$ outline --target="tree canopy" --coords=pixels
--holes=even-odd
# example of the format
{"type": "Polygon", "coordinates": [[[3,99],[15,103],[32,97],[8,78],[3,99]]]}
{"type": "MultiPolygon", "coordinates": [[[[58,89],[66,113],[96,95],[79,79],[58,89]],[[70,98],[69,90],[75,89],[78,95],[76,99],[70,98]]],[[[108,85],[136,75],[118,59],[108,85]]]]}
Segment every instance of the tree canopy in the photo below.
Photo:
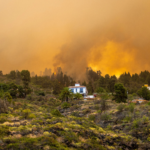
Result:
{"type": "Polygon", "coordinates": [[[115,89],[114,100],[118,103],[122,102],[126,102],[127,96],[127,91],[125,87],[124,87],[122,83],[116,83],[115,85],[115,89]]]}

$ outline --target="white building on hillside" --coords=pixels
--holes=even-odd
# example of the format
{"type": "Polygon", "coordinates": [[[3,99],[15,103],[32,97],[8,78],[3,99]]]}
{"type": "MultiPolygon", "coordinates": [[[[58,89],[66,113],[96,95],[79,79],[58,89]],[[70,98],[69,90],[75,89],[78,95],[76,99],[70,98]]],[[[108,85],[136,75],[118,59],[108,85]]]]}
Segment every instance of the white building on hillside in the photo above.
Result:
{"type": "Polygon", "coordinates": [[[80,86],[80,84],[78,83],[76,83],[75,86],[69,86],[69,90],[70,88],[71,90],[75,95],[75,93],[79,93],[83,95],[83,96],[87,96],[88,94],[88,92],[86,86],[80,86]]]}

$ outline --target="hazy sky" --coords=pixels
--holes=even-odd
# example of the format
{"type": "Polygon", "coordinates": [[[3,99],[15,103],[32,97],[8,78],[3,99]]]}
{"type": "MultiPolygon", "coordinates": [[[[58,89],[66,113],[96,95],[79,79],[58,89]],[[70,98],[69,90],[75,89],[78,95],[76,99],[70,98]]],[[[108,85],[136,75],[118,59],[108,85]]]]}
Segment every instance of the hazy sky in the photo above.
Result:
{"type": "Polygon", "coordinates": [[[150,70],[150,16],[150,0],[0,0],[0,68],[5,74],[11,70],[17,70],[28,69],[37,73],[45,68],[55,68],[58,66],[62,66],[62,68],[70,74],[81,76],[87,66],[91,66],[95,69],[100,69],[103,74],[109,73],[117,75],[125,71],[135,72],[139,72],[142,70],[150,70]]]}

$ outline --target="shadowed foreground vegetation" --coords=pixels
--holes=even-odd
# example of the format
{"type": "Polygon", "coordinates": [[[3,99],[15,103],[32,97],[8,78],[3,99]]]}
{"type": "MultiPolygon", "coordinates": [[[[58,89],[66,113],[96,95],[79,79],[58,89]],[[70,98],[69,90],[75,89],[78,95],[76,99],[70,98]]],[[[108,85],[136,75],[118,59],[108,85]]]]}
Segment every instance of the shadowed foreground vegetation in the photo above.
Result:
{"type": "MultiPolygon", "coordinates": [[[[149,143],[150,135],[150,128],[149,117],[150,107],[149,103],[140,105],[131,104],[123,103],[117,103],[110,100],[106,100],[105,96],[102,95],[94,100],[69,100],[69,102],[63,102],[58,99],[46,94],[45,96],[38,96],[32,93],[31,95],[28,95],[26,99],[13,99],[11,103],[7,103],[7,108],[6,112],[0,114],[0,149],[13,149],[17,150],[22,149],[42,149],[46,150],[53,149],[90,149],[103,150],[108,149],[112,150],[131,149],[136,149],[140,148],[145,149],[150,146],[149,143]]],[[[109,95],[109,99],[111,98],[109,95]]]]}

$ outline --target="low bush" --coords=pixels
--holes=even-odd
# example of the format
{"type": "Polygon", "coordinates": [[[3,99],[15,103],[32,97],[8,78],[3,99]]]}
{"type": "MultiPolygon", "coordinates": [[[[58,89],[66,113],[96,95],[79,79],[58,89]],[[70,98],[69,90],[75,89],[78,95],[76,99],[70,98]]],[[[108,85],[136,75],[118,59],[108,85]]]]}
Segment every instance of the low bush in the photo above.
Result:
{"type": "Polygon", "coordinates": [[[98,110],[97,113],[100,114],[102,113],[101,110],[98,110]]]}
{"type": "Polygon", "coordinates": [[[37,95],[37,101],[44,101],[45,100],[43,96],[39,95],[38,97],[37,95]]]}
{"type": "Polygon", "coordinates": [[[0,116],[0,123],[3,123],[7,121],[7,117],[5,116],[0,116]]]}
{"type": "Polygon", "coordinates": [[[108,104],[106,100],[107,100],[108,96],[107,94],[103,94],[101,97],[100,105],[100,109],[102,112],[108,109],[109,108],[108,104]]]}
{"type": "Polygon", "coordinates": [[[100,119],[104,121],[108,121],[112,118],[111,117],[109,114],[105,113],[102,113],[104,114],[101,114],[100,119]]]}
{"type": "Polygon", "coordinates": [[[131,103],[126,107],[128,111],[129,110],[132,114],[134,112],[135,104],[133,103],[131,103]]]}
{"type": "Polygon", "coordinates": [[[132,96],[135,97],[138,95],[135,93],[133,93],[132,96]]]}
{"type": "Polygon", "coordinates": [[[64,137],[64,139],[68,142],[66,143],[71,143],[74,142],[72,141],[77,142],[78,138],[76,134],[73,132],[70,131],[66,132],[62,131],[58,133],[62,134],[60,135],[64,137]]]}
{"type": "Polygon", "coordinates": [[[104,88],[100,87],[99,87],[94,91],[97,93],[104,93],[105,92],[104,88]]]}
{"type": "Polygon", "coordinates": [[[80,93],[76,93],[75,95],[74,93],[74,98],[78,100],[79,100],[83,97],[82,96],[80,93]]]}
{"type": "Polygon", "coordinates": [[[0,126],[0,138],[7,135],[9,132],[9,127],[7,126],[0,126]]]}
{"type": "Polygon", "coordinates": [[[148,137],[147,140],[148,141],[150,142],[150,137],[148,137]]]}
{"type": "Polygon", "coordinates": [[[88,108],[83,110],[83,114],[86,115],[86,114],[91,112],[92,111],[88,108]]]}
{"type": "Polygon", "coordinates": [[[50,136],[50,133],[47,131],[46,131],[42,134],[45,136],[50,136]]]}
{"type": "Polygon", "coordinates": [[[134,120],[132,124],[132,128],[138,128],[142,122],[141,121],[140,119],[135,119],[137,120],[134,120]]]}
{"type": "Polygon", "coordinates": [[[77,111],[73,112],[72,111],[71,115],[77,117],[79,117],[79,112],[77,111]]]}
{"type": "Polygon", "coordinates": [[[149,117],[147,117],[144,115],[142,119],[142,123],[148,123],[149,121],[149,117]]]}
{"type": "Polygon", "coordinates": [[[18,131],[22,134],[25,135],[30,133],[31,131],[31,129],[26,126],[22,126],[22,125],[18,127],[18,131]]]}
{"type": "Polygon", "coordinates": [[[6,113],[8,110],[8,103],[3,100],[0,99],[0,113],[6,113]]]}
{"type": "Polygon", "coordinates": [[[150,106],[150,101],[146,104],[150,106]]]}
{"type": "Polygon", "coordinates": [[[89,115],[89,120],[94,121],[95,121],[96,116],[94,115],[89,115]]]}
{"type": "Polygon", "coordinates": [[[43,120],[41,119],[33,119],[31,123],[33,125],[40,124],[38,125],[43,125],[43,120]]]}
{"type": "Polygon", "coordinates": [[[28,117],[28,119],[32,119],[37,117],[33,114],[29,114],[28,117]]]}
{"type": "Polygon", "coordinates": [[[124,119],[124,122],[131,122],[131,121],[133,117],[132,115],[128,115],[130,116],[126,116],[124,119]]]}
{"type": "Polygon", "coordinates": [[[62,116],[60,112],[58,111],[60,110],[55,109],[51,111],[51,114],[55,116],[61,117],[62,116]]]}
{"type": "Polygon", "coordinates": [[[112,125],[109,124],[107,127],[108,130],[112,130],[112,125]]]}
{"type": "Polygon", "coordinates": [[[95,105],[94,108],[95,110],[99,110],[100,108],[100,106],[99,105],[95,105]]]}
{"type": "Polygon", "coordinates": [[[121,112],[125,109],[126,105],[122,103],[117,107],[117,109],[120,113],[121,112]]]}
{"type": "Polygon", "coordinates": [[[44,91],[40,91],[38,94],[38,95],[42,96],[46,96],[45,95],[44,91]]]}
{"type": "Polygon", "coordinates": [[[26,96],[27,101],[28,100],[32,100],[32,96],[30,94],[26,96]]]}
{"type": "Polygon", "coordinates": [[[71,106],[70,103],[66,102],[65,102],[60,106],[64,109],[66,109],[70,107],[71,106]]]}
{"type": "Polygon", "coordinates": [[[23,118],[27,119],[28,118],[31,111],[30,109],[26,109],[22,111],[22,114],[23,118]]]}

